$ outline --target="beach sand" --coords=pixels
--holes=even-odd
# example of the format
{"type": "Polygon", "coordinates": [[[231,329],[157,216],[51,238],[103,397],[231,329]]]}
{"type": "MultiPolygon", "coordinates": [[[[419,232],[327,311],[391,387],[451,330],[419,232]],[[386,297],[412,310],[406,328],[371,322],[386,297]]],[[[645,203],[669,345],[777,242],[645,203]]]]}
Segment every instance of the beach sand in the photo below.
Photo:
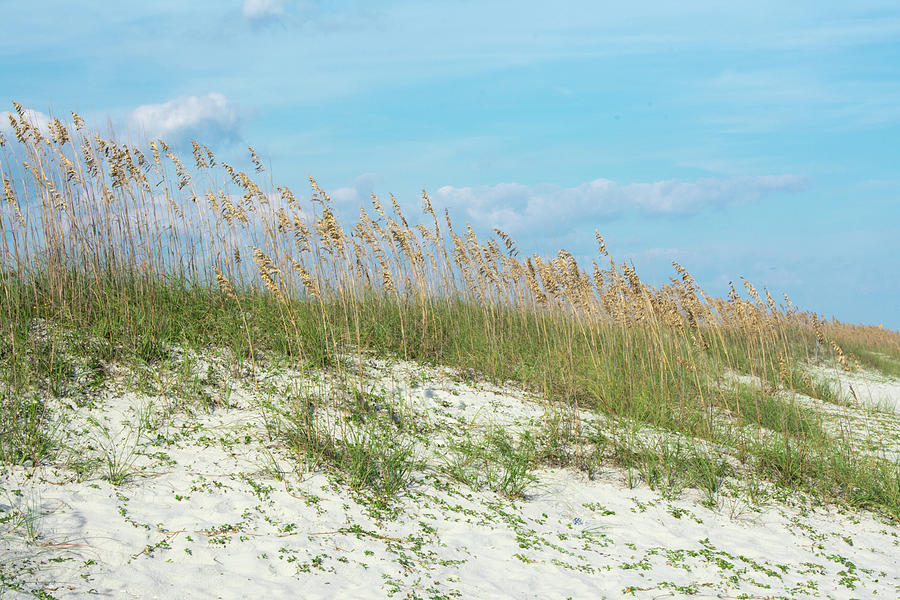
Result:
{"type": "MultiPolygon", "coordinates": [[[[40,590],[54,598],[412,598],[431,599],[460,598],[895,598],[900,596],[900,527],[883,517],[773,493],[760,505],[724,492],[712,501],[693,488],[669,498],[607,465],[589,475],[572,469],[539,468],[521,498],[510,499],[487,489],[474,490],[447,477],[440,468],[453,437],[491,430],[524,431],[544,419],[548,407],[515,390],[461,381],[445,372],[402,363],[372,363],[370,373],[383,373],[372,383],[432,433],[414,451],[422,463],[407,490],[388,502],[378,502],[324,469],[307,470],[276,440],[270,442],[252,391],[236,388],[224,405],[209,411],[175,406],[177,400],[118,389],[102,390],[87,402],[61,401],[57,412],[67,415],[69,466],[0,467],[0,517],[5,519],[0,545],[0,568],[11,588],[0,597],[29,598],[27,591],[40,590]]],[[[900,405],[899,382],[854,376],[856,393],[865,389],[882,408],[900,405]]],[[[887,424],[881,434],[898,439],[898,414],[885,409],[876,416],[887,424]]],[[[292,374],[283,371],[271,380],[284,383],[292,374]]]]}

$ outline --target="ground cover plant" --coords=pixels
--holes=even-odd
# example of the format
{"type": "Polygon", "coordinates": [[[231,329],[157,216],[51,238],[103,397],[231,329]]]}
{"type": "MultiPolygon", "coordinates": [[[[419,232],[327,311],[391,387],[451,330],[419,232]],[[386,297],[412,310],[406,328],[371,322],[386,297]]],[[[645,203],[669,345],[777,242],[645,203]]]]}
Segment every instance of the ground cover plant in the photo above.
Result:
{"type": "MultiPolygon", "coordinates": [[[[370,494],[383,509],[425,468],[416,446],[439,435],[410,408],[374,388],[370,361],[388,358],[447,368],[470,380],[513,385],[537,396],[557,415],[533,431],[467,431],[448,442],[440,471],[445,478],[511,499],[523,497],[537,466],[574,467],[592,476],[601,465],[615,465],[639,481],[670,494],[696,487],[712,506],[729,476],[746,482],[741,493],[751,499],[764,485],[846,506],[869,509],[896,523],[900,518],[900,466],[889,450],[862,447],[839,411],[855,401],[814,368],[830,367],[829,373],[871,369],[896,377],[900,363],[900,333],[826,320],[743,280],[725,299],[708,296],[678,263],[669,284],[657,287],[644,283],[631,265],[611,259],[598,231],[596,260],[586,266],[564,249],[552,256],[523,255],[513,239],[499,229],[486,241],[433,206],[423,191],[421,222],[412,223],[393,196],[388,203],[376,197],[351,226],[340,222],[328,194],[311,178],[308,202],[273,182],[256,152],[249,148],[250,173],[220,161],[211,149],[193,141],[191,155],[180,156],[161,139],[142,148],[92,133],[77,114],[39,130],[17,104],[10,139],[2,139],[0,230],[0,463],[31,466],[58,463],[64,453],[66,420],[51,401],[57,397],[88,405],[94,392],[130,373],[130,386],[162,398],[170,409],[206,412],[228,405],[234,377],[245,382],[263,419],[267,443],[289,450],[301,469],[327,468],[353,489],[370,494]],[[286,368],[294,375],[284,389],[274,390],[267,374],[286,368]],[[810,405],[810,400],[835,407],[835,418],[810,405]],[[210,352],[223,356],[219,367],[208,362],[210,352]]],[[[99,469],[111,484],[125,483],[135,472],[133,450],[157,417],[147,412],[142,426],[118,442],[107,426],[95,423],[92,440],[104,457],[99,469]]],[[[71,469],[91,468],[68,458],[71,469]]]]}

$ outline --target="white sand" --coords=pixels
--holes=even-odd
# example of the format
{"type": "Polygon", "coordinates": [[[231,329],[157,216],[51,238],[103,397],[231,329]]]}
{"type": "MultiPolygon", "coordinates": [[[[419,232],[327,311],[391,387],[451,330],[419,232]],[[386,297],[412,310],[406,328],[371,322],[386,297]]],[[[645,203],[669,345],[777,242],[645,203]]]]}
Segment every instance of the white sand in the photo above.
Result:
{"type": "MultiPolygon", "coordinates": [[[[298,475],[297,461],[276,444],[266,443],[260,413],[241,392],[232,396],[234,406],[209,413],[175,410],[173,421],[136,436],[139,413],[158,422],[172,400],[111,391],[97,395],[93,407],[71,408],[72,445],[85,457],[107,453],[130,467],[131,475],[117,487],[104,479],[105,465],[82,481],[72,470],[50,467],[0,469],[0,519],[8,516],[0,541],[0,570],[24,590],[41,587],[54,598],[428,598],[678,598],[687,596],[730,598],[895,598],[900,597],[900,527],[869,514],[806,505],[787,498],[755,509],[739,499],[722,496],[714,510],[699,504],[700,493],[690,489],[674,500],[641,486],[629,490],[621,473],[609,468],[593,481],[573,470],[541,470],[524,500],[511,501],[489,491],[473,491],[437,472],[443,450],[438,441],[481,426],[527,427],[543,416],[544,407],[511,391],[468,387],[430,370],[416,369],[415,383],[407,383],[402,368],[377,365],[387,373],[379,383],[436,429],[435,444],[417,450],[430,463],[392,509],[381,510],[322,471],[298,475]],[[33,540],[19,515],[34,514],[33,540]],[[110,440],[87,417],[109,428],[110,440]]],[[[8,590],[3,598],[28,597],[8,590]]]]}
{"type": "Polygon", "coordinates": [[[814,373],[836,383],[844,395],[867,407],[880,409],[892,412],[900,412],[900,387],[895,380],[876,373],[866,371],[848,372],[835,368],[818,367],[813,369],[814,373]]]}

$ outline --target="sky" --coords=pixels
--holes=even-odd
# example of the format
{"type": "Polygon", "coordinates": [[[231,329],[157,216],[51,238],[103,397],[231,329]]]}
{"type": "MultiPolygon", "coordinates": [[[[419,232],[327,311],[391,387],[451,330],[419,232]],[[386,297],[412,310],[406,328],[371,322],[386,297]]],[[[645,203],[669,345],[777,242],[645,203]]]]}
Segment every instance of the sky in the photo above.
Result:
{"type": "Polygon", "coordinates": [[[12,100],[43,114],[79,113],[90,123],[126,136],[161,137],[183,148],[194,138],[237,162],[251,144],[267,164],[277,184],[305,191],[311,174],[351,220],[373,192],[385,198],[392,192],[407,211],[418,212],[424,188],[437,208],[449,207],[454,220],[487,235],[495,226],[514,236],[524,254],[552,254],[563,247],[588,265],[598,251],[593,231],[600,230],[614,259],[632,263],[645,281],[659,286],[675,275],[672,260],[683,264],[707,292],[726,296],[729,282],[745,278],[804,309],[845,321],[900,329],[900,9],[896,1],[621,2],[418,0],[414,1],[214,0],[136,2],[0,1],[0,112],[12,110],[12,100]]]}

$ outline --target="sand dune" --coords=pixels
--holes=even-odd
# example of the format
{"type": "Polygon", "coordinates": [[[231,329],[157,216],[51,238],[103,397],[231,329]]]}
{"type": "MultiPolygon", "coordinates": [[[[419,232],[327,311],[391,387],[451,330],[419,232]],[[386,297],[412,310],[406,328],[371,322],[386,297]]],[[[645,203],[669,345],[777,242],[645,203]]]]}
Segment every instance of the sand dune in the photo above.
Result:
{"type": "MultiPolygon", "coordinates": [[[[548,409],[515,390],[468,383],[439,370],[382,362],[369,365],[373,386],[424,433],[416,439],[415,456],[421,462],[411,484],[393,500],[380,502],[367,492],[353,492],[346,482],[327,470],[304,471],[281,444],[269,442],[252,391],[237,386],[225,405],[208,412],[178,406],[174,399],[108,388],[85,403],[62,400],[59,410],[68,415],[70,467],[4,467],[0,472],[0,510],[6,531],[0,539],[0,567],[15,589],[0,596],[17,599],[38,588],[55,598],[604,598],[718,597],[723,598],[893,598],[900,594],[900,530],[897,525],[869,513],[816,505],[809,499],[771,493],[757,506],[724,485],[713,502],[692,488],[668,497],[608,466],[590,474],[570,469],[538,468],[519,498],[506,497],[484,486],[476,490],[445,475],[452,440],[490,430],[523,431],[536,428],[548,409]]],[[[290,371],[270,374],[270,400],[278,402],[278,386],[290,381],[290,371]]],[[[897,396],[898,382],[881,381],[876,389],[897,396]]],[[[884,414],[897,427],[897,414],[884,414]]]]}

